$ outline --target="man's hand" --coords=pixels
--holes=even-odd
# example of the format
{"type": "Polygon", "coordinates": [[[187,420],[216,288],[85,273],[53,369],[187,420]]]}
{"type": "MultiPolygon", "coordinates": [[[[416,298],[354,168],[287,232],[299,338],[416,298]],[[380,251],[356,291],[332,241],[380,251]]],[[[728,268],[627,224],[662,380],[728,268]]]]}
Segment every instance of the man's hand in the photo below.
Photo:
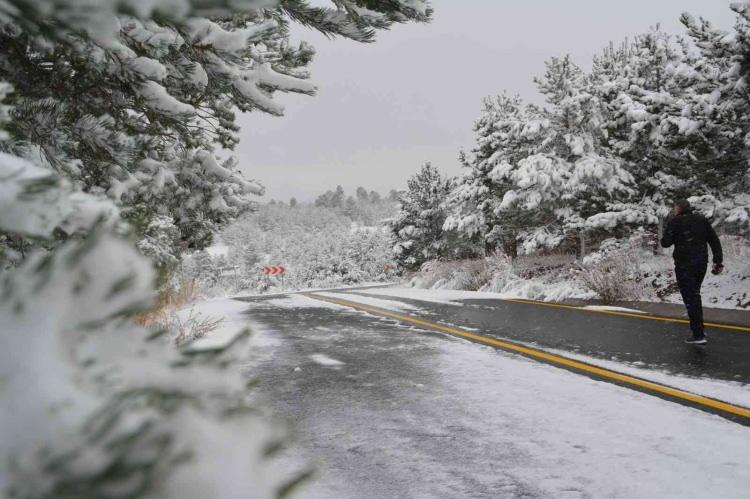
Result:
{"type": "Polygon", "coordinates": [[[724,265],[720,263],[715,263],[717,264],[714,264],[711,272],[713,273],[711,274],[717,275],[722,273],[724,269],[724,265]]]}

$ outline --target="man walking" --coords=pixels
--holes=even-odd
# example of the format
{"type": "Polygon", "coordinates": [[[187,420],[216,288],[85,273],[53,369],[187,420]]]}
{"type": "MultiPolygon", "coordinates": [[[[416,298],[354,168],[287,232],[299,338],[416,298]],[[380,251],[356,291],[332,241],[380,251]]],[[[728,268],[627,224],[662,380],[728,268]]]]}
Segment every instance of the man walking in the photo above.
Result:
{"type": "Polygon", "coordinates": [[[689,344],[704,345],[707,341],[704,330],[702,304],[700,290],[707,268],[708,258],[707,244],[711,247],[713,262],[712,274],[720,274],[723,270],[723,258],[721,245],[719,239],[709,221],[701,215],[694,213],[688,200],[679,200],[675,204],[663,235],[661,245],[666,248],[674,244],[673,256],[675,264],[676,280],[689,316],[692,338],[685,341],[689,344]]]}

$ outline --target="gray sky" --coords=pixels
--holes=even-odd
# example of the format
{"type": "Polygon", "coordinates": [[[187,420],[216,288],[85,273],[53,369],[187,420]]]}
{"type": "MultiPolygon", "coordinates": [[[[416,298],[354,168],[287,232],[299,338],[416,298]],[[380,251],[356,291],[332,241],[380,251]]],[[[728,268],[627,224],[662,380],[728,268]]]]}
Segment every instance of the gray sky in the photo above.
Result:
{"type": "Polygon", "coordinates": [[[436,16],[431,24],[396,26],[392,31],[380,33],[375,43],[365,45],[339,39],[331,41],[317,33],[302,28],[294,30],[294,39],[310,41],[318,51],[311,70],[319,91],[315,97],[277,94],[277,99],[286,106],[286,117],[276,118],[253,112],[239,117],[241,142],[236,152],[243,172],[267,186],[266,199],[309,200],[340,183],[350,195],[359,185],[385,193],[392,188],[404,188],[406,181],[427,159],[449,175],[459,173],[458,150],[472,147],[472,124],[478,116],[482,97],[508,90],[536,103],[540,101],[531,78],[544,72],[544,59],[569,52],[577,63],[588,69],[592,56],[611,40],[619,41],[660,22],[665,31],[683,33],[678,17],[683,10],[702,16],[727,29],[734,25],[734,14],[729,8],[730,0],[483,0],[432,0],[436,16]]]}

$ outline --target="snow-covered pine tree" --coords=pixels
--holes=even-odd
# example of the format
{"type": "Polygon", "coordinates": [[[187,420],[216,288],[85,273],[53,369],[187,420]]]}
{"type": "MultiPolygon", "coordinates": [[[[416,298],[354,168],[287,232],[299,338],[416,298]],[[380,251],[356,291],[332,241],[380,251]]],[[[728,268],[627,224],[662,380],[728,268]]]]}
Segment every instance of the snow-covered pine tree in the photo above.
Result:
{"type": "Polygon", "coordinates": [[[428,20],[432,11],[425,0],[336,1],[334,8],[310,5],[306,0],[247,0],[231,3],[178,0],[164,4],[134,0],[92,2],[11,0],[0,7],[0,79],[13,84],[14,123],[6,150],[31,159],[71,179],[86,192],[108,194],[142,234],[156,216],[171,218],[180,232],[184,247],[199,248],[210,243],[211,230],[252,207],[254,196],[263,192],[260,185],[242,177],[233,158],[219,162],[213,153],[216,146],[231,149],[238,141],[234,110],[265,112],[281,116],[284,108],[273,99],[274,92],[315,93],[306,68],[315,50],[304,42],[295,48],[289,43],[288,23],[299,22],[333,36],[341,36],[360,41],[372,41],[375,31],[397,22],[428,20]]]}
{"type": "Polygon", "coordinates": [[[465,171],[455,182],[455,186],[449,197],[450,213],[443,228],[449,232],[455,232],[463,237],[480,243],[486,253],[501,245],[508,254],[515,255],[518,235],[530,224],[530,218],[538,217],[540,213],[526,213],[509,207],[500,212],[503,197],[510,187],[504,178],[492,176],[496,166],[515,164],[530,154],[549,124],[545,119],[540,117],[537,108],[526,106],[519,97],[502,94],[492,98],[484,98],[482,114],[474,126],[476,144],[469,154],[461,153],[460,158],[465,171]]]}
{"type": "Polygon", "coordinates": [[[691,172],[691,193],[697,196],[692,201],[716,223],[745,234],[750,228],[750,98],[748,83],[750,68],[747,63],[750,53],[750,2],[737,2],[730,6],[738,15],[733,31],[728,32],[717,28],[705,20],[696,20],[687,13],[681,19],[695,48],[689,55],[689,80],[684,86],[691,90],[685,97],[684,112],[698,133],[689,134],[696,138],[685,145],[693,161],[691,172]]]}
{"type": "Polygon", "coordinates": [[[428,162],[421,167],[420,171],[408,180],[408,189],[399,197],[399,212],[389,223],[395,242],[393,249],[397,263],[404,268],[411,270],[418,269],[424,262],[444,256],[447,248],[443,227],[446,217],[444,202],[450,190],[450,183],[428,162]]]}
{"type": "Polygon", "coordinates": [[[597,217],[606,216],[610,202],[628,197],[632,192],[630,185],[632,177],[623,167],[621,161],[607,148],[601,127],[602,115],[599,102],[591,91],[588,76],[567,55],[561,58],[553,58],[546,63],[547,69],[542,77],[534,80],[549,105],[543,113],[549,122],[549,132],[535,154],[521,161],[511,177],[516,182],[511,205],[521,203],[527,209],[545,209],[554,213],[557,222],[531,232],[526,238],[526,249],[530,250],[537,246],[552,246],[580,231],[598,228],[597,217]]]}
{"type": "Polygon", "coordinates": [[[600,125],[601,117],[598,101],[590,91],[588,77],[568,56],[548,60],[545,76],[535,80],[549,107],[542,109],[532,106],[524,106],[520,99],[503,96],[487,102],[482,116],[475,126],[477,144],[470,156],[464,156],[467,170],[451,197],[456,209],[447,222],[445,228],[465,231],[469,234],[480,233],[491,248],[500,240],[508,254],[516,255],[516,242],[522,242],[522,252],[529,252],[541,247],[555,247],[575,232],[598,226],[609,202],[630,195],[631,176],[606,146],[600,125]]]}
{"type": "Polygon", "coordinates": [[[606,49],[602,55],[596,58],[592,73],[592,92],[602,101],[603,124],[609,145],[633,177],[636,193],[631,200],[624,202],[614,200],[608,203],[608,212],[592,219],[595,224],[611,229],[620,224],[642,226],[653,228],[666,216],[674,199],[685,194],[688,188],[694,158],[687,154],[686,146],[696,134],[697,123],[683,113],[685,107],[684,96],[694,82],[685,80],[695,73],[684,61],[689,48],[683,40],[677,39],[656,26],[646,33],[637,36],[618,50],[606,49]]]}

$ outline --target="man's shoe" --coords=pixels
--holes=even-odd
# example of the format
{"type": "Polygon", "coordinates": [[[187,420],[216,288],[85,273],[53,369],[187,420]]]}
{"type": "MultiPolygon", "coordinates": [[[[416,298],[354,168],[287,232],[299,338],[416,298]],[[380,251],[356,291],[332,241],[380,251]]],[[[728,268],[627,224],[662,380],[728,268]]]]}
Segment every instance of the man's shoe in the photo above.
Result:
{"type": "Polygon", "coordinates": [[[703,345],[707,344],[707,339],[705,335],[696,339],[695,337],[685,340],[686,345],[687,344],[699,345],[703,345]]]}

